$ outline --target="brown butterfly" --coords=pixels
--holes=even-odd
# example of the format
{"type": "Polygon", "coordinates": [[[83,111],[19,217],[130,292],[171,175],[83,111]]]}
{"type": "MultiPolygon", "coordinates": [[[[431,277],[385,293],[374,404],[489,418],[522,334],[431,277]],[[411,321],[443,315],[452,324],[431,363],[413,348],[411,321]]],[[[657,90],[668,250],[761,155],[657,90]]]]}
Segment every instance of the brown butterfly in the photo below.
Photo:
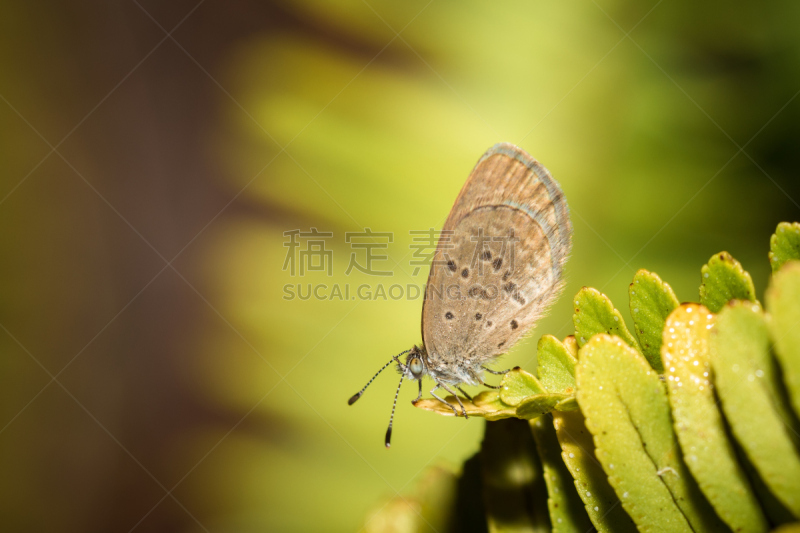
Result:
{"type": "Polygon", "coordinates": [[[435,394],[440,387],[455,397],[466,419],[466,411],[454,388],[470,398],[461,388],[461,384],[493,386],[484,382],[483,373],[503,374],[508,371],[496,371],[487,367],[525,335],[555,300],[563,287],[563,269],[570,252],[572,231],[566,199],[558,184],[541,164],[520,148],[507,143],[499,143],[487,151],[479,160],[458,196],[445,224],[431,265],[422,312],[422,344],[395,356],[348,402],[351,406],[383,370],[395,361],[401,375],[384,444],[389,448],[396,402],[403,378],[419,380],[419,396],[411,403],[416,403],[422,397],[422,379],[426,374],[436,382],[430,394],[458,414],[457,408],[435,394]],[[407,354],[404,364],[399,358],[407,354]]]}

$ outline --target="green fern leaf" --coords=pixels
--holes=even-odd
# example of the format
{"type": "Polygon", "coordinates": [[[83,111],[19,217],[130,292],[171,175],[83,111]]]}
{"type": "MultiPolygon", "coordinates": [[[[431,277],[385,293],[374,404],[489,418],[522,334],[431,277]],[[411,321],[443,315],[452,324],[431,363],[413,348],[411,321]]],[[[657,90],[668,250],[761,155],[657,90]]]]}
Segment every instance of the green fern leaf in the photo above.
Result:
{"type": "Polygon", "coordinates": [[[673,430],[668,401],[663,385],[642,355],[618,338],[607,335],[597,335],[580,349],[577,371],[578,392],[577,399],[597,446],[597,457],[626,510],[640,529],[657,531],[718,532],[726,529],[700,491],[682,460],[673,430]]]}
{"type": "Polygon", "coordinates": [[[756,301],[755,291],[751,277],[733,257],[725,251],[712,256],[708,263],[701,268],[702,281],[700,288],[700,302],[712,312],[717,313],[730,301],[734,299],[756,301]]]}
{"type": "Polygon", "coordinates": [[[530,423],[531,429],[542,464],[545,483],[547,487],[548,499],[548,507],[553,533],[585,533],[592,528],[592,524],[575,487],[573,479],[561,456],[561,448],[554,429],[552,416],[548,415],[536,419],[530,423]]]}
{"type": "Polygon", "coordinates": [[[653,273],[643,269],[638,271],[629,287],[630,312],[633,319],[635,332],[640,342],[643,354],[657,371],[662,372],[663,368],[660,363],[660,352],[662,340],[662,332],[666,318],[679,304],[678,300],[670,286],[653,273]]]}
{"type": "Polygon", "coordinates": [[[709,360],[709,337],[715,318],[705,307],[695,304],[684,304],[670,314],[667,319],[663,337],[662,355],[675,431],[682,449],[685,462],[704,494],[720,516],[733,531],[764,532],[768,530],[768,524],[745,473],[739,465],[735,450],[726,433],[725,426],[714,395],[712,382],[713,378],[709,360]]]}
{"type": "Polygon", "coordinates": [[[710,344],[711,361],[715,377],[715,385],[725,414],[735,437],[767,486],[780,502],[798,518],[800,518],[800,461],[791,434],[784,421],[789,419],[779,401],[780,395],[774,384],[777,370],[770,355],[767,325],[759,306],[749,303],[739,302],[725,308],[718,316],[710,344]]]}
{"type": "Polygon", "coordinates": [[[573,321],[576,333],[575,337],[579,346],[585,345],[594,335],[603,333],[618,336],[630,346],[638,350],[639,344],[627,328],[621,314],[613,305],[608,297],[594,288],[584,287],[574,297],[574,310],[573,321]]]}
{"type": "Polygon", "coordinates": [[[770,325],[776,353],[781,365],[783,376],[795,414],[800,417],[800,262],[791,262],[774,275],[766,295],[767,308],[770,314],[770,325]]]}
{"type": "Polygon", "coordinates": [[[777,227],[775,232],[770,239],[770,247],[769,258],[773,273],[778,271],[785,262],[792,260],[800,260],[800,223],[793,223],[781,222],[777,227]]]}
{"type": "Polygon", "coordinates": [[[595,455],[595,445],[591,434],[586,427],[583,414],[579,411],[553,413],[553,422],[557,438],[562,450],[562,459],[573,477],[575,487],[595,528],[601,533],[633,533],[638,530],[623,507],[595,455]]]}

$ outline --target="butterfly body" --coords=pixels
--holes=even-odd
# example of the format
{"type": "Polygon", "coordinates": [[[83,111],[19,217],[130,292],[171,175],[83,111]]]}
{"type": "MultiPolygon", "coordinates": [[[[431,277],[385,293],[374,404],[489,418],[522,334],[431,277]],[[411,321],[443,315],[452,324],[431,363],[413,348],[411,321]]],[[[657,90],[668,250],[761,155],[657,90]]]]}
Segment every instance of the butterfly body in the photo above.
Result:
{"type": "Polygon", "coordinates": [[[466,358],[444,358],[429,354],[424,347],[413,346],[415,347],[410,351],[405,364],[398,363],[398,372],[408,379],[421,379],[425,374],[435,381],[448,385],[458,386],[460,383],[477,386],[483,384],[483,370],[482,365],[466,358]],[[423,361],[424,368],[421,373],[416,374],[410,371],[410,362],[415,356],[423,361]]]}

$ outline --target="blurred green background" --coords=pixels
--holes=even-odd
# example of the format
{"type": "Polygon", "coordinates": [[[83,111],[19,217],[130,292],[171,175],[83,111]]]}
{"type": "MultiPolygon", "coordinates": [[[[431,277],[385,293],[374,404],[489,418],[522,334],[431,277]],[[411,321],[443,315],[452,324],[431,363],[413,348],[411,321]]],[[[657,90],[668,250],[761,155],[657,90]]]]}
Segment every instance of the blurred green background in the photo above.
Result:
{"type": "Polygon", "coordinates": [[[420,342],[421,299],[284,300],[284,285],[423,285],[428,268],[413,276],[411,230],[438,229],[479,155],[496,142],[515,142],[547,166],[568,195],[575,231],[566,292],[549,316],[501,364],[534,369],[535,339],[546,332],[565,337],[571,330],[570,296],[584,285],[596,286],[625,308],[628,283],[638,267],[657,271],[685,301],[697,299],[700,266],[714,253],[727,249],[751,272],[759,292],[766,286],[768,238],[779,220],[800,220],[800,5],[786,0],[763,5],[744,2],[488,2],[349,0],[334,3],[234,1],[7,1],[0,5],[0,241],[3,249],[0,315],[0,518],[4,531],[291,531],[359,531],[390,496],[412,493],[427,466],[458,465],[478,448],[484,421],[444,418],[412,408],[413,383],[402,389],[391,451],[382,442],[398,377],[387,371],[353,408],[345,403],[389,357],[420,342]],[[284,231],[327,231],[332,273],[308,272],[302,277],[283,269],[288,250],[284,231]],[[392,272],[387,278],[346,271],[353,249],[344,234],[367,228],[395,236],[375,268],[392,272]]]}

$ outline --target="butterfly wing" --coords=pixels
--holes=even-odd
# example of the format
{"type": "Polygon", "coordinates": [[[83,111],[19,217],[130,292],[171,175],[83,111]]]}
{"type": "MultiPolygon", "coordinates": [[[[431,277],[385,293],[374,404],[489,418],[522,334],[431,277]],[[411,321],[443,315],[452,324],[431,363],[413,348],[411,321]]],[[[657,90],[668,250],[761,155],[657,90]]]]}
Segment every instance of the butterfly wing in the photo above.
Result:
{"type": "Polygon", "coordinates": [[[429,367],[444,369],[466,362],[468,366],[477,367],[505,352],[526,333],[554,300],[562,288],[562,272],[571,248],[572,231],[567,203],[559,186],[542,165],[521,149],[508,143],[494,145],[481,157],[461,191],[444,226],[431,267],[423,306],[422,331],[429,367]]]}

